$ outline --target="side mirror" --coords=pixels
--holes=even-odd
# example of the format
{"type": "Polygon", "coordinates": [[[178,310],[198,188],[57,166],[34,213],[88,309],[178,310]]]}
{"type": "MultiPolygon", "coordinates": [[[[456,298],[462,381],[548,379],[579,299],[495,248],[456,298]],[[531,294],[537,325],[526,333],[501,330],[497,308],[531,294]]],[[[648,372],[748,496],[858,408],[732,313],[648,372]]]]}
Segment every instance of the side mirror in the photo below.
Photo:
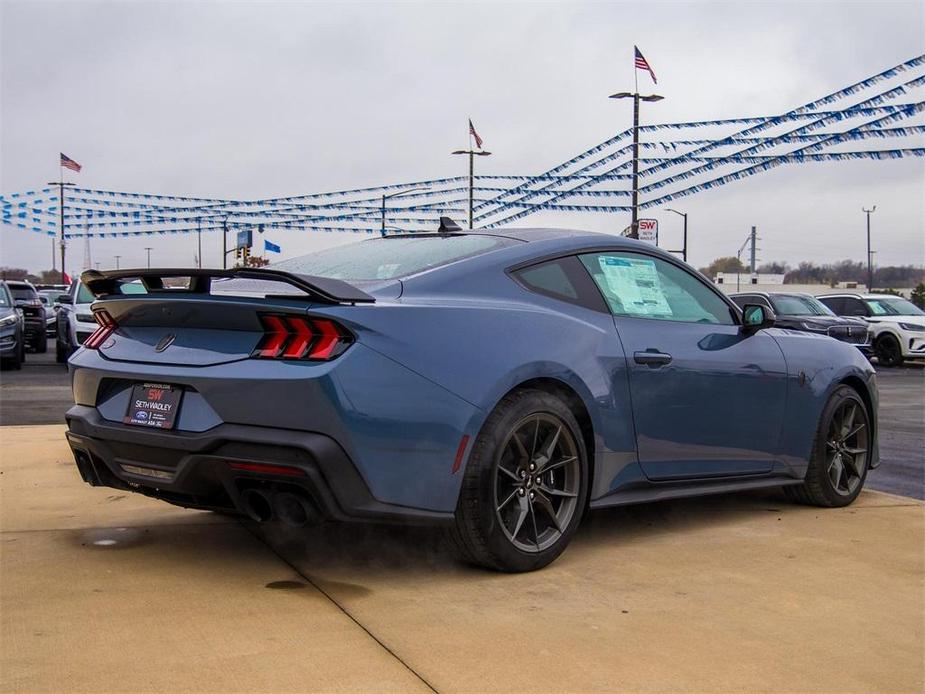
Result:
{"type": "Polygon", "coordinates": [[[73,300],[70,295],[61,295],[58,299],[58,304],[64,304],[73,305],[73,300]]]}
{"type": "Polygon", "coordinates": [[[743,329],[749,333],[753,333],[766,328],[772,327],[776,321],[776,316],[771,308],[755,304],[746,304],[743,308],[743,329]]]}

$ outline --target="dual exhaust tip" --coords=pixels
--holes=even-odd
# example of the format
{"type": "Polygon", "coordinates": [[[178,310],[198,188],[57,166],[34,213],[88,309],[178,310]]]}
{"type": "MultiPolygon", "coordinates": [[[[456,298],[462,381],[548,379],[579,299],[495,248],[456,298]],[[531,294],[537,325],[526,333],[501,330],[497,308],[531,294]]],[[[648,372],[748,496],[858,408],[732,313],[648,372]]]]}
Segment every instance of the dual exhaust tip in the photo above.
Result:
{"type": "Polygon", "coordinates": [[[303,527],[320,523],[322,519],[314,504],[304,495],[286,491],[266,491],[254,488],[248,488],[241,493],[240,502],[243,510],[252,520],[263,523],[277,519],[290,527],[303,527]]]}

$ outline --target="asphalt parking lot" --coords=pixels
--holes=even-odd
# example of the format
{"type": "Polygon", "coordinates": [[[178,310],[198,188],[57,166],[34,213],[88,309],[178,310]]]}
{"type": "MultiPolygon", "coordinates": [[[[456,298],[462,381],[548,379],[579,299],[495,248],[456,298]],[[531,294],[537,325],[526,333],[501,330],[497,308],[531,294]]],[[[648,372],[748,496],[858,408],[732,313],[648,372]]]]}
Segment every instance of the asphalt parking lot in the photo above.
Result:
{"type": "MultiPolygon", "coordinates": [[[[882,368],[878,370],[881,434],[880,438],[881,466],[868,477],[868,488],[925,500],[925,368],[917,363],[898,368],[882,368]]],[[[48,353],[40,354],[29,353],[22,372],[3,371],[0,378],[0,425],[61,424],[71,397],[66,367],[55,362],[53,344],[50,340],[48,353]]]]}
{"type": "MultiPolygon", "coordinates": [[[[30,355],[23,372],[3,372],[0,403],[0,691],[554,691],[921,691],[925,685],[925,587],[925,504],[905,496],[866,491],[851,508],[830,510],[796,506],[775,493],[724,496],[608,510],[591,515],[567,553],[545,571],[524,575],[499,575],[456,564],[435,529],[328,524],[302,531],[246,523],[209,513],[183,510],[136,495],[86,486],[79,480],[63,437],[62,412],[68,401],[67,376],[49,355],[30,355]]],[[[869,478],[869,488],[890,484],[922,494],[925,372],[909,367],[880,373],[883,466],[869,478]]]]}

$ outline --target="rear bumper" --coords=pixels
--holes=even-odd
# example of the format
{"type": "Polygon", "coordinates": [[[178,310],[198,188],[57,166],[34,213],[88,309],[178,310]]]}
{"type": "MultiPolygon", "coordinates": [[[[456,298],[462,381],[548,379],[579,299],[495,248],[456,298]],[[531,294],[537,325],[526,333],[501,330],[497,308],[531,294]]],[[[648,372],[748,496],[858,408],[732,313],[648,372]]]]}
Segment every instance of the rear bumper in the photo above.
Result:
{"type": "Polygon", "coordinates": [[[364,520],[431,523],[451,520],[452,514],[383,503],[375,499],[352,461],[336,441],[322,434],[256,426],[223,424],[205,432],[156,431],[111,422],[103,419],[95,408],[75,404],[66,414],[68,429],[66,435],[82,478],[91,486],[105,486],[135,491],[185,507],[215,510],[245,512],[239,495],[246,489],[297,490],[310,498],[324,517],[333,520],[364,520]],[[258,463],[285,466],[301,474],[272,474],[235,470],[228,463],[258,463]]]}

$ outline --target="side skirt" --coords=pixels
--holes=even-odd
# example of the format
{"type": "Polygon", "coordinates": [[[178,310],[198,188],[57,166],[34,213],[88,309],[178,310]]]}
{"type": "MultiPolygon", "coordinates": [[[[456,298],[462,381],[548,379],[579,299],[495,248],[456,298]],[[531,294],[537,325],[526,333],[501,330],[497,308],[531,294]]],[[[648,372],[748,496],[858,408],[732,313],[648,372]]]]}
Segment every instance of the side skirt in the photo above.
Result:
{"type": "Polygon", "coordinates": [[[629,489],[617,490],[606,496],[590,502],[590,509],[595,509],[673,499],[781,487],[790,485],[801,484],[804,480],[791,477],[776,476],[772,477],[747,478],[678,483],[657,483],[629,489]]]}

